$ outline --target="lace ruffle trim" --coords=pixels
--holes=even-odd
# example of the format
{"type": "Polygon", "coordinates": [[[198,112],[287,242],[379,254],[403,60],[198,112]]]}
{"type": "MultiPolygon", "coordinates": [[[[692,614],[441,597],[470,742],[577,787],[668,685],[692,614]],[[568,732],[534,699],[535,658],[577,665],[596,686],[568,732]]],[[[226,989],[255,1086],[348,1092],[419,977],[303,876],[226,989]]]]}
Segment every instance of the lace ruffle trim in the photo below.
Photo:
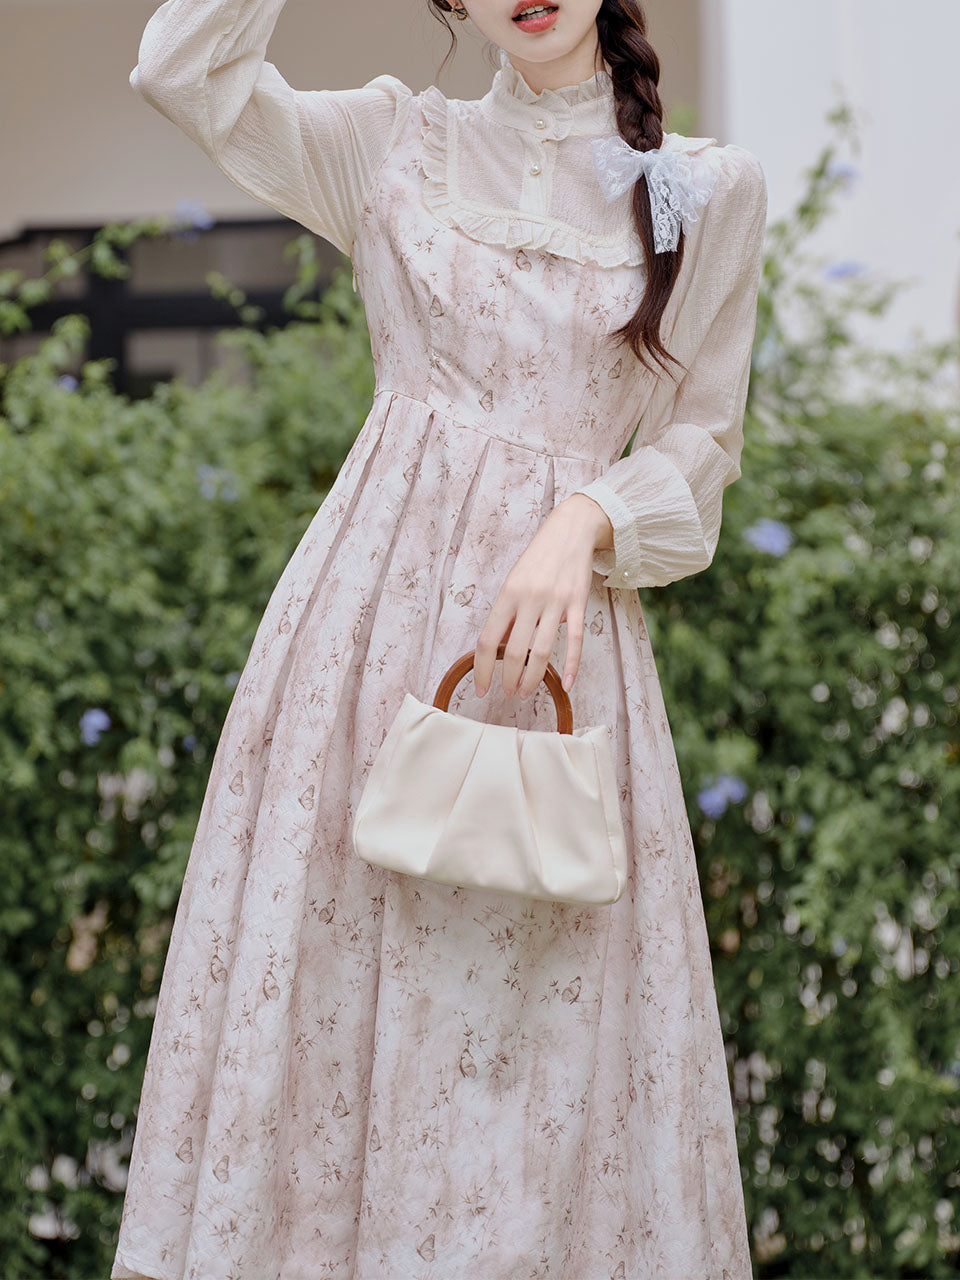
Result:
{"type": "Polygon", "coordinates": [[[522,248],[545,251],[580,263],[609,267],[624,265],[636,266],[644,264],[643,248],[635,234],[616,244],[600,244],[567,225],[518,216],[508,211],[479,212],[463,207],[448,188],[447,150],[449,139],[446,98],[432,84],[419,95],[421,110],[422,163],[425,176],[423,195],[428,208],[443,224],[458,228],[475,241],[498,245],[509,250],[522,248]]]}

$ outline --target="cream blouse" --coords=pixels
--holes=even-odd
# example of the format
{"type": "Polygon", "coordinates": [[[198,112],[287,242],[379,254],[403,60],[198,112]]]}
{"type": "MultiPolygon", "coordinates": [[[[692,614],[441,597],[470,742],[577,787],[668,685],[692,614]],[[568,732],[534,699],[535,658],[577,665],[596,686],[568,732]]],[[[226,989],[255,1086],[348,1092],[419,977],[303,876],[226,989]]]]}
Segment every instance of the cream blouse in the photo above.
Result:
{"type": "MultiPolygon", "coordinates": [[[[612,521],[614,547],[595,551],[592,565],[610,587],[660,586],[709,566],[720,532],[722,490],[738,476],[767,206],[766,180],[758,158],[742,147],[667,132],[661,149],[682,151],[717,172],[713,195],[687,234],[702,238],[694,253],[696,268],[666,347],[689,367],[679,383],[661,376],[643,414],[634,449],[582,488],[612,521]]],[[[285,0],[165,0],[145,26],[130,85],[196,143],[235,185],[351,255],[357,225],[376,175],[406,122],[414,92],[395,75],[381,74],[355,90],[294,90],[264,54],[285,0]]],[[[632,219],[629,191],[608,203],[595,177],[590,138],[617,134],[609,65],[581,83],[535,93],[500,50],[500,66],[485,97],[475,100],[447,99],[434,84],[422,91],[424,200],[438,219],[485,243],[539,249],[586,264],[643,267],[643,250],[632,219]]]]}

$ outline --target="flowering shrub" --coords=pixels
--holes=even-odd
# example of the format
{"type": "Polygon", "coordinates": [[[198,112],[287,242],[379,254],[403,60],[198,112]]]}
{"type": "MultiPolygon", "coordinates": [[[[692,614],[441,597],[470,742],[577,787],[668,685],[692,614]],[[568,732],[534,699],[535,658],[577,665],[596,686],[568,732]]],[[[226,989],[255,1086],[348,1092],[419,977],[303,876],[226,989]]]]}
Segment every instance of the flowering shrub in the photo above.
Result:
{"type": "Polygon", "coordinates": [[[86,332],[83,317],[66,317],[36,353],[0,372],[0,564],[0,918],[2,925],[0,1068],[4,1130],[0,1180],[0,1250],[3,1276],[107,1276],[112,1259],[124,1177],[162,961],[209,768],[226,711],[269,594],[349,450],[373,393],[373,378],[363,309],[347,268],[304,322],[265,336],[243,327],[223,337],[246,353],[252,386],[160,384],[146,400],[131,402],[111,391],[101,363],[77,364],[86,332]]]}
{"type": "MultiPolygon", "coordinates": [[[[852,340],[853,321],[882,308],[887,288],[845,270],[824,290],[797,249],[797,219],[769,228],[768,245],[741,477],[725,494],[723,528],[714,564],[698,575],[641,595],[675,736],[697,851],[730,1067],[757,1277],[955,1276],[960,1264],[960,862],[960,413],[956,391],[957,343],[883,356],[852,340]],[[787,334],[779,318],[788,309],[798,327],[787,334]]],[[[830,170],[815,172],[805,209],[825,201],[830,170]]]]}

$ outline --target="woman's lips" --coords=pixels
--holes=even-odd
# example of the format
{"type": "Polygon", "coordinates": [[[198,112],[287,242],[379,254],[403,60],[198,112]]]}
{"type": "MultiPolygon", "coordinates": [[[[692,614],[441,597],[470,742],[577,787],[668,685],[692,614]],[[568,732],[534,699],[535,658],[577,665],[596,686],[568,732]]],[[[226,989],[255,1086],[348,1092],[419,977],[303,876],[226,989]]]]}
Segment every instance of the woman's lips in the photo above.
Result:
{"type": "Polygon", "coordinates": [[[531,8],[530,0],[518,0],[513,20],[515,25],[528,32],[535,32],[544,30],[553,25],[557,16],[558,6],[551,6],[549,11],[539,13],[521,21],[516,16],[526,8],[531,8]]]}

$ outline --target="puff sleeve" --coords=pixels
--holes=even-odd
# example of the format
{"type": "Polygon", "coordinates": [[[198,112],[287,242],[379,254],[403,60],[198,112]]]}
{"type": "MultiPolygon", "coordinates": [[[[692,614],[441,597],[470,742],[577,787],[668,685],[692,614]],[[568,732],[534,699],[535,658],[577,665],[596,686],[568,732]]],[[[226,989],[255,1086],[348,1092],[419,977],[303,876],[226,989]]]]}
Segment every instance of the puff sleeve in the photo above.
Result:
{"type": "Polygon", "coordinates": [[[166,0],[147,22],[129,83],[146,101],[190,137],[237,187],[351,254],[357,224],[378,169],[401,131],[413,92],[395,76],[382,74],[356,89],[295,91],[264,55],[285,0],[166,0]]]}
{"type": "Polygon", "coordinates": [[[747,150],[731,143],[725,147],[715,190],[701,216],[703,224],[688,286],[666,347],[688,367],[680,379],[662,374],[641,419],[633,449],[579,490],[594,499],[611,520],[614,547],[594,551],[594,568],[607,586],[627,589],[664,585],[702,570],[711,564],[719,537],[723,489],[739,477],[743,425],[757,317],[757,306],[767,208],[767,187],[760,160],[747,150]]]}

